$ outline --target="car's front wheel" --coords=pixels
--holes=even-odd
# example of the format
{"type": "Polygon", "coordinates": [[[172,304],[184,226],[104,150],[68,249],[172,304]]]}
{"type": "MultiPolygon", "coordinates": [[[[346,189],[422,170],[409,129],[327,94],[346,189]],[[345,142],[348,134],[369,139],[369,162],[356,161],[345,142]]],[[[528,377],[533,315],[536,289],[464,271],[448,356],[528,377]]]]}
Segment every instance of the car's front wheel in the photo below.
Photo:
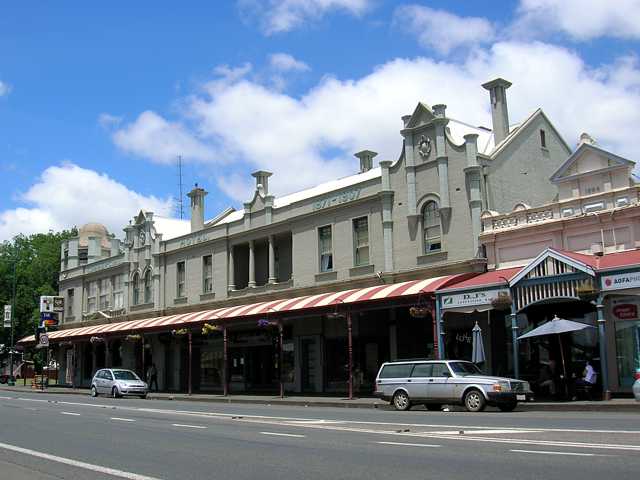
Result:
{"type": "Polygon", "coordinates": [[[401,411],[405,411],[410,409],[411,403],[409,397],[407,393],[403,391],[399,391],[394,394],[393,400],[393,404],[396,410],[401,411]]]}
{"type": "Polygon", "coordinates": [[[486,401],[483,395],[479,390],[475,389],[471,389],[465,394],[464,399],[464,404],[466,409],[470,412],[479,412],[483,411],[486,406],[486,401]]]}
{"type": "Polygon", "coordinates": [[[92,397],[96,397],[98,396],[98,392],[95,386],[95,385],[91,387],[91,395],[92,397]]]}
{"type": "Polygon", "coordinates": [[[120,396],[120,394],[117,388],[117,387],[114,386],[112,389],[111,394],[112,397],[115,398],[119,398],[120,396]]]}

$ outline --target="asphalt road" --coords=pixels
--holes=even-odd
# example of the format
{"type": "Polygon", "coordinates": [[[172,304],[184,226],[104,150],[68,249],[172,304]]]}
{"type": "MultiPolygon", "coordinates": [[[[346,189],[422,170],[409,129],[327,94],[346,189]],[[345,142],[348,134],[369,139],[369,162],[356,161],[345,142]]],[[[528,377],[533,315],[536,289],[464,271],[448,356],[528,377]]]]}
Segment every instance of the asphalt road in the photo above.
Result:
{"type": "Polygon", "coordinates": [[[464,412],[427,412],[423,410],[400,412],[372,410],[217,404],[155,400],[92,398],[87,396],[2,392],[0,399],[0,478],[17,479],[91,478],[168,479],[327,479],[395,478],[410,479],[580,479],[637,478],[640,472],[640,416],[636,414],[580,412],[570,413],[528,412],[471,414],[464,412]]]}

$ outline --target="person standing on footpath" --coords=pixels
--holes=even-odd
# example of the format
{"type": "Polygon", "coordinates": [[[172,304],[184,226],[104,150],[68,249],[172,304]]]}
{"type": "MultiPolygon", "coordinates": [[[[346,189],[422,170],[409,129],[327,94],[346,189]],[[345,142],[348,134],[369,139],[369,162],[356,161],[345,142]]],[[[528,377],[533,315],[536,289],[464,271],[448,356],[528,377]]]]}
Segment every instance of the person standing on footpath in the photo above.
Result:
{"type": "Polygon", "coordinates": [[[150,392],[153,388],[154,383],[155,385],[155,390],[157,393],[158,389],[157,374],[157,370],[155,364],[153,362],[147,371],[147,382],[149,390],[150,392]]]}

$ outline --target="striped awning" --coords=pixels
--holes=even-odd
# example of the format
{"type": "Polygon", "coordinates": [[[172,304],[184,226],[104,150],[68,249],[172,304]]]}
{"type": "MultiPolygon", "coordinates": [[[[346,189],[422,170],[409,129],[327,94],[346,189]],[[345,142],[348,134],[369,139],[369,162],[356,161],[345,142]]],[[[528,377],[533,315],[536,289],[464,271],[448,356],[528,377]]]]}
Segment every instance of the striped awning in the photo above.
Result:
{"type": "MultiPolygon", "coordinates": [[[[384,285],[285,299],[207,310],[196,312],[158,317],[54,331],[48,334],[50,340],[55,341],[67,340],[73,338],[109,334],[140,333],[153,330],[157,331],[188,327],[189,325],[212,321],[224,321],[239,318],[290,312],[379,300],[415,295],[432,293],[436,290],[469,276],[468,274],[461,274],[429,278],[425,280],[415,280],[388,285],[384,285]]],[[[22,339],[17,343],[28,343],[36,341],[33,335],[22,339]]]]}

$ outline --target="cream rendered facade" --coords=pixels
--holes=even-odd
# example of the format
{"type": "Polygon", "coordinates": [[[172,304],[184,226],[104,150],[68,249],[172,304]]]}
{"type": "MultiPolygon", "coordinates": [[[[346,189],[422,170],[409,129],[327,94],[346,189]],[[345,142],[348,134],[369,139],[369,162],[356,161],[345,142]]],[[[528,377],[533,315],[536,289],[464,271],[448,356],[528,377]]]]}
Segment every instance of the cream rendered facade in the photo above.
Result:
{"type": "MultiPolygon", "coordinates": [[[[571,151],[543,112],[538,109],[520,124],[509,127],[506,94],[509,82],[497,79],[482,86],[489,90],[494,128],[472,126],[446,116],[446,106],[418,104],[412,115],[402,117],[402,154],[394,161],[384,159],[374,168],[375,151],[358,152],[359,171],[353,175],[282,197],[273,196],[269,188],[270,171],[255,171],[255,192],[240,210],[227,209],[208,221],[204,219],[205,190],[196,186],[190,193],[191,222],[162,218],[143,210],[124,227],[125,237],[121,241],[110,239],[112,247],[84,262],[76,258],[80,238],[63,244],[60,294],[71,299],[72,310],[61,328],[70,328],[181,313],[433,277],[449,274],[484,271],[486,262],[479,241],[483,210],[508,210],[524,196],[531,205],[541,205],[553,198],[556,189],[546,180],[561,166],[571,151]],[[113,297],[109,308],[102,309],[90,299],[103,295],[97,284],[113,297]],[[123,276],[123,308],[113,309],[117,282],[123,276]]],[[[285,336],[295,354],[295,372],[287,388],[301,391],[307,380],[315,391],[324,391],[334,385],[323,363],[330,360],[332,349],[346,337],[346,327],[328,321],[324,313],[307,314],[303,321],[291,321],[285,336]],[[312,360],[318,368],[306,381],[303,367],[312,360]]],[[[402,315],[390,304],[384,314],[385,325],[376,330],[372,323],[354,321],[355,336],[362,338],[362,363],[374,371],[377,363],[402,350],[396,338],[396,323],[402,315]]],[[[149,349],[158,365],[160,389],[184,389],[184,346],[168,333],[148,335],[149,349]]],[[[102,352],[85,339],[71,346],[83,360],[75,362],[75,377],[85,383],[96,366],[110,362],[109,346],[102,352]]],[[[198,347],[203,365],[218,359],[220,344],[204,339],[198,347]]],[[[134,346],[124,343],[118,353],[123,365],[141,369],[134,346]]],[[[266,349],[258,335],[248,336],[258,349],[266,349]]],[[[249,357],[238,357],[238,362],[250,361],[249,357]]],[[[426,349],[412,354],[427,355],[426,349]]]]}

